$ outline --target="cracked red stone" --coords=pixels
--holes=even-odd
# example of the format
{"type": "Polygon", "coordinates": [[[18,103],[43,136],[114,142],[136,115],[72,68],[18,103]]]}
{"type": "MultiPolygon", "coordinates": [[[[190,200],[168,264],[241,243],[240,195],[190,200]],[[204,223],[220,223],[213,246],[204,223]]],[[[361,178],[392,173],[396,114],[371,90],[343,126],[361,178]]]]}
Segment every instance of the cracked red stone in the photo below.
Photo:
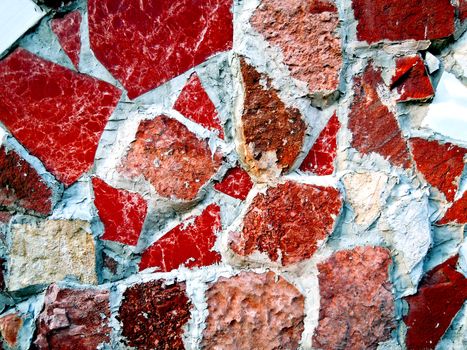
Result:
{"type": "Polygon", "coordinates": [[[358,22],[357,27],[357,36],[358,40],[373,43],[385,40],[394,41],[411,40],[430,40],[444,38],[453,34],[454,30],[455,9],[450,0],[417,0],[419,1],[395,0],[389,2],[385,0],[352,0],[352,5],[355,17],[358,22]]]}
{"type": "Polygon", "coordinates": [[[201,63],[214,54],[232,49],[233,36],[233,16],[231,10],[232,0],[180,0],[175,2],[171,0],[160,0],[156,2],[149,0],[90,0],[88,4],[90,45],[97,58],[128,91],[128,96],[132,99],[156,87],[201,63]]]}
{"type": "Polygon", "coordinates": [[[445,214],[444,217],[437,222],[438,225],[442,225],[451,223],[456,224],[467,224],[467,191],[465,191],[461,198],[455,201],[445,214]]]}
{"type": "Polygon", "coordinates": [[[215,189],[228,195],[236,199],[245,200],[253,185],[253,183],[248,173],[240,167],[236,167],[228,170],[222,181],[214,185],[215,189]]]}
{"type": "Polygon", "coordinates": [[[120,91],[110,84],[85,75],[79,74],[66,68],[45,60],[19,47],[12,53],[0,62],[0,120],[10,131],[32,154],[40,159],[48,170],[67,186],[75,182],[84,172],[88,171],[93,163],[97,145],[104,128],[120,97],[120,91]]]}
{"type": "Polygon", "coordinates": [[[60,18],[56,18],[51,21],[51,28],[58,38],[61,46],[72,62],[77,70],[79,66],[79,59],[81,46],[80,27],[82,18],[80,11],[74,11],[60,18]]]}
{"type": "Polygon", "coordinates": [[[219,253],[213,250],[216,239],[216,232],[222,230],[220,214],[220,207],[215,204],[212,204],[205,208],[201,215],[195,217],[192,223],[188,220],[172,229],[157,241],[144,252],[139,267],[141,271],[150,267],[157,267],[159,271],[170,271],[183,265],[189,268],[212,265],[221,261],[221,257],[219,253]]]}
{"type": "Polygon", "coordinates": [[[464,168],[464,159],[467,149],[455,145],[450,143],[446,143],[442,144],[435,140],[430,141],[420,138],[412,138],[410,141],[412,152],[417,169],[424,177],[429,184],[437,188],[445,195],[447,200],[451,202],[454,200],[457,190],[459,180],[464,168]]]}
{"type": "Polygon", "coordinates": [[[321,132],[308,154],[300,166],[300,170],[313,173],[320,176],[333,174],[334,168],[334,162],[337,152],[337,134],[341,126],[336,114],[335,112],[326,126],[321,132]]]}
{"type": "Polygon", "coordinates": [[[291,181],[269,188],[265,194],[259,194],[255,197],[246,214],[241,234],[233,236],[230,245],[233,251],[240,255],[247,256],[257,251],[266,253],[272,261],[279,261],[284,265],[296,263],[311,257],[317,249],[320,242],[326,239],[332,232],[338,215],[342,206],[342,199],[338,190],[332,187],[323,187],[297,183],[291,181]]]}
{"type": "Polygon", "coordinates": [[[98,211],[100,218],[104,225],[104,233],[100,239],[114,241],[134,246],[137,244],[146,215],[147,211],[147,203],[141,195],[127,191],[114,188],[98,178],[93,178],[92,181],[95,196],[94,203],[98,211]]]}
{"type": "Polygon", "coordinates": [[[427,273],[420,283],[419,289],[417,294],[405,298],[409,306],[408,314],[404,317],[404,322],[407,326],[406,345],[408,350],[425,349],[434,349],[441,338],[464,303],[467,299],[467,280],[464,275],[456,270],[456,264],[459,256],[454,256],[427,273]]]}
{"type": "Polygon", "coordinates": [[[12,348],[16,346],[18,334],[23,324],[23,320],[19,315],[15,314],[10,314],[0,318],[0,332],[4,341],[12,348]]]}

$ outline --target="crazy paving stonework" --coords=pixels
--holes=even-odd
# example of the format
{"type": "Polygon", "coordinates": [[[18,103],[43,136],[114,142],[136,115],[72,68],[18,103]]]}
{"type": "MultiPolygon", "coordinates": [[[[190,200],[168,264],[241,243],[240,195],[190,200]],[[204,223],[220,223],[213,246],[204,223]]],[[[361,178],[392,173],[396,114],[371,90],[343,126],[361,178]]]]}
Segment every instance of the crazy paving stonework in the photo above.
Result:
{"type": "Polygon", "coordinates": [[[81,44],[80,29],[81,21],[82,19],[80,11],[75,11],[68,14],[61,18],[57,18],[53,19],[51,23],[51,27],[52,31],[56,34],[60,43],[62,47],[65,52],[69,57],[76,69],[78,69],[79,65],[81,44]]]}
{"type": "Polygon", "coordinates": [[[442,219],[437,222],[437,224],[442,225],[450,223],[463,224],[467,224],[467,191],[465,191],[464,194],[449,207],[442,219]]]}
{"type": "Polygon", "coordinates": [[[246,171],[239,167],[235,167],[228,170],[221,182],[214,185],[215,189],[226,194],[230,196],[241,200],[245,200],[248,194],[253,186],[253,183],[249,175],[246,171]]]}

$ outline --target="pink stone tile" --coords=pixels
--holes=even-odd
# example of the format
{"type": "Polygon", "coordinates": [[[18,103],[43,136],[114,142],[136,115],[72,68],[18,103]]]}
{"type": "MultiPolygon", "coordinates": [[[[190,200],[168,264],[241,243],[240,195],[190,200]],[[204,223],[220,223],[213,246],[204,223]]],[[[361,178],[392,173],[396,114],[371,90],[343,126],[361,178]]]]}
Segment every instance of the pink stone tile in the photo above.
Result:
{"type": "Polygon", "coordinates": [[[51,21],[51,27],[52,31],[56,34],[61,45],[66,54],[68,55],[74,66],[78,69],[79,63],[79,59],[81,46],[80,27],[82,18],[81,17],[81,13],[78,11],[74,11],[67,14],[63,17],[56,18],[51,21]]]}
{"type": "Polygon", "coordinates": [[[228,170],[222,181],[214,185],[215,189],[226,194],[230,196],[241,200],[245,200],[253,185],[253,183],[248,173],[240,167],[236,167],[228,170]]]}

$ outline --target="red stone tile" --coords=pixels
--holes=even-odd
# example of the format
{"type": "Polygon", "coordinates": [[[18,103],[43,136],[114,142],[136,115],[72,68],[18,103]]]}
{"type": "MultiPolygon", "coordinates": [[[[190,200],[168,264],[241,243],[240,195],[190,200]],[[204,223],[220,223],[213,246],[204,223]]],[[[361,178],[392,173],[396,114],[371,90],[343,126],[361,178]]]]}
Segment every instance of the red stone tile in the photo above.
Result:
{"type": "Polygon", "coordinates": [[[460,0],[458,8],[458,16],[459,18],[462,22],[466,20],[467,18],[467,0],[460,0]]]}
{"type": "Polygon", "coordinates": [[[99,139],[110,115],[113,111],[120,97],[120,91],[108,83],[77,73],[36,56],[23,49],[19,48],[0,62],[0,120],[25,147],[42,161],[47,169],[68,187],[92,166],[99,139]]]}
{"type": "Polygon", "coordinates": [[[51,21],[51,28],[58,38],[60,44],[65,52],[69,57],[76,69],[78,69],[79,63],[81,45],[80,28],[82,18],[81,17],[81,13],[78,11],[74,11],[60,18],[56,18],[51,21]]]}
{"type": "Polygon", "coordinates": [[[459,180],[464,168],[464,157],[467,152],[467,149],[459,147],[450,143],[446,143],[442,144],[435,140],[431,141],[420,138],[412,138],[410,141],[412,152],[416,165],[418,171],[423,174],[426,181],[431,185],[439,189],[446,197],[448,201],[453,201],[456,194],[459,180]]]}
{"type": "Polygon", "coordinates": [[[178,111],[187,118],[199,124],[208,129],[217,130],[220,138],[224,138],[223,130],[219,120],[217,111],[214,105],[205,91],[197,74],[193,73],[183,89],[176,102],[175,101],[174,109],[178,111]]]}
{"type": "Polygon", "coordinates": [[[222,181],[214,185],[215,189],[228,195],[236,199],[245,200],[253,185],[253,183],[248,173],[241,168],[237,166],[228,170],[222,181]]]}
{"type": "Polygon", "coordinates": [[[104,225],[104,233],[100,239],[114,241],[134,246],[137,244],[146,215],[147,211],[147,203],[141,195],[127,191],[114,188],[109,185],[99,178],[93,178],[92,181],[95,196],[94,203],[98,211],[100,218],[104,225]]]}
{"type": "Polygon", "coordinates": [[[149,0],[89,0],[88,5],[90,41],[92,50],[98,59],[128,91],[128,96],[132,99],[156,87],[201,63],[209,57],[219,52],[232,49],[233,25],[232,0],[180,0],[175,2],[171,0],[160,0],[156,2],[149,0]]]}
{"type": "Polygon", "coordinates": [[[326,127],[321,132],[308,154],[300,166],[300,170],[313,173],[320,176],[333,174],[334,168],[334,162],[337,152],[337,134],[341,126],[336,114],[336,112],[330,119],[326,127]]]}
{"type": "Polygon", "coordinates": [[[458,224],[467,224],[467,191],[465,191],[462,197],[455,201],[445,214],[444,217],[437,222],[438,225],[442,225],[451,223],[458,224]]]}
{"type": "Polygon", "coordinates": [[[352,142],[352,146],[358,151],[363,154],[378,153],[395,165],[407,168],[411,165],[410,156],[407,147],[406,142],[403,137],[396,118],[382,102],[379,97],[377,91],[377,86],[383,83],[380,70],[373,68],[371,62],[366,69],[362,76],[356,77],[354,81],[354,98],[349,116],[349,128],[353,135],[352,142]]]}
{"type": "Polygon", "coordinates": [[[454,256],[427,273],[421,282],[417,294],[409,297],[405,298],[409,306],[408,314],[404,317],[404,321],[407,326],[406,345],[408,350],[427,349],[434,349],[441,338],[464,303],[467,298],[467,280],[464,275],[456,271],[456,264],[459,256],[454,256]]]}
{"type": "Polygon", "coordinates": [[[455,9],[450,0],[393,0],[389,2],[385,0],[352,0],[352,5],[355,17],[358,22],[357,27],[357,36],[358,40],[373,43],[384,40],[395,41],[408,40],[412,39],[417,40],[429,40],[438,39],[450,36],[454,31],[455,9]]]}
{"type": "Polygon", "coordinates": [[[10,220],[12,216],[12,214],[8,212],[4,211],[0,211],[0,223],[8,223],[10,220]]]}
{"type": "Polygon", "coordinates": [[[221,258],[220,254],[213,250],[216,239],[216,232],[222,230],[220,214],[220,208],[216,204],[212,204],[205,208],[201,215],[195,217],[192,223],[190,219],[174,228],[157,241],[144,252],[139,267],[141,271],[150,267],[157,267],[159,271],[170,271],[183,265],[189,268],[194,267],[207,266],[220,262],[221,258]]]}
{"type": "Polygon", "coordinates": [[[15,347],[16,346],[18,334],[23,324],[22,318],[16,314],[10,314],[0,318],[0,332],[4,341],[11,347],[15,347]]]}

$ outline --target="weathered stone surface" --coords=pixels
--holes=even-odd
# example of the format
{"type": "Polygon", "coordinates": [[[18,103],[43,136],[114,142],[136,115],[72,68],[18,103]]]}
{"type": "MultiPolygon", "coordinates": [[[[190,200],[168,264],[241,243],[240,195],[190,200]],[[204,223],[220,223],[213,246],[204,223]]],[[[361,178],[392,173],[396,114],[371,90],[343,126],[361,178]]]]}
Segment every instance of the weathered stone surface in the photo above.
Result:
{"type": "Polygon", "coordinates": [[[153,281],[147,283],[134,285],[130,287],[124,292],[118,318],[122,323],[122,334],[126,339],[125,343],[140,350],[156,350],[169,349],[180,350],[184,349],[182,338],[183,328],[190,317],[191,304],[185,292],[185,283],[176,283],[165,286],[162,281],[153,281]]]}
{"type": "Polygon", "coordinates": [[[337,252],[326,261],[318,265],[321,302],[320,308],[319,323],[313,338],[313,346],[320,349],[377,349],[378,343],[388,340],[391,332],[395,327],[395,318],[394,301],[391,292],[391,285],[388,281],[391,258],[389,253],[386,249],[379,247],[357,247],[356,249],[337,252]]]}
{"type": "Polygon", "coordinates": [[[96,283],[95,258],[95,248],[93,239],[89,232],[89,223],[81,221],[51,220],[46,220],[33,223],[12,225],[12,237],[8,269],[9,273],[7,286],[10,291],[20,289],[32,285],[49,283],[61,280],[68,276],[73,276],[83,283],[96,283]]]}
{"type": "Polygon", "coordinates": [[[245,200],[253,185],[253,183],[248,173],[240,167],[236,167],[228,170],[222,181],[214,185],[215,189],[226,194],[230,196],[241,200],[245,200]]]}
{"type": "Polygon", "coordinates": [[[442,225],[450,223],[461,224],[467,224],[467,191],[465,191],[461,198],[455,201],[452,205],[447,211],[442,219],[437,222],[437,224],[442,225]]]}
{"type": "Polygon", "coordinates": [[[21,328],[23,324],[22,318],[16,314],[10,314],[0,318],[0,332],[4,341],[11,347],[16,346],[17,341],[18,333],[21,328]]]}
{"type": "Polygon", "coordinates": [[[207,266],[221,261],[221,255],[213,250],[216,239],[216,232],[222,230],[220,214],[220,207],[215,204],[212,204],[205,208],[201,215],[197,216],[191,224],[190,219],[172,229],[157,241],[144,252],[139,266],[140,270],[150,267],[156,267],[161,271],[170,271],[177,268],[182,265],[189,267],[207,266]]]}
{"type": "Polygon", "coordinates": [[[104,233],[101,238],[104,240],[109,240],[135,246],[137,244],[146,215],[147,211],[147,203],[141,195],[127,191],[114,188],[98,178],[93,178],[92,181],[95,196],[94,201],[100,218],[104,225],[104,233]]]}
{"type": "Polygon", "coordinates": [[[75,349],[90,350],[96,349],[98,345],[109,341],[111,330],[109,324],[110,315],[109,296],[109,292],[105,290],[89,289],[78,290],[68,289],[62,289],[55,285],[51,285],[47,290],[44,303],[44,308],[37,320],[37,337],[34,343],[39,350],[71,350],[75,349]]]}
{"type": "Polygon", "coordinates": [[[128,96],[132,99],[162,84],[189,69],[201,63],[213,54],[231,49],[233,32],[232,0],[210,0],[206,1],[184,0],[174,2],[170,0],[162,0],[155,3],[150,0],[143,0],[136,2],[132,0],[90,0],[88,3],[90,40],[92,51],[113,76],[117,78],[128,91],[128,96]]]}
{"type": "Polygon", "coordinates": [[[409,153],[404,139],[401,132],[396,118],[382,102],[378,95],[377,86],[383,84],[380,70],[374,68],[371,62],[366,69],[362,76],[356,77],[354,81],[354,98],[349,116],[349,128],[353,135],[352,141],[351,145],[361,153],[366,154],[374,152],[381,155],[395,165],[407,168],[411,165],[409,153]]]}
{"type": "Polygon", "coordinates": [[[352,5],[355,17],[358,22],[357,27],[357,36],[358,40],[373,43],[384,40],[394,41],[411,40],[429,40],[438,39],[450,36],[454,31],[455,9],[450,0],[419,0],[421,1],[394,0],[390,2],[383,0],[352,0],[352,5]]]}
{"type": "Polygon", "coordinates": [[[131,144],[129,151],[123,159],[120,170],[123,174],[134,178],[142,175],[152,184],[160,196],[174,199],[189,200],[194,199],[203,185],[213,176],[220,166],[222,156],[218,153],[212,154],[206,141],[198,139],[196,135],[190,132],[187,127],[174,119],[161,115],[152,120],[144,120],[140,123],[136,136],[136,141],[131,144]]]}
{"type": "Polygon", "coordinates": [[[339,19],[337,8],[331,0],[295,0],[286,2],[279,0],[263,0],[252,16],[251,21],[252,26],[270,42],[282,50],[284,57],[284,63],[289,67],[292,77],[307,83],[310,93],[325,92],[331,92],[337,90],[339,83],[339,76],[342,66],[342,51],[340,38],[337,34],[339,19]]]}
{"type": "Polygon", "coordinates": [[[67,14],[63,17],[56,18],[51,21],[51,28],[58,38],[59,41],[62,48],[69,57],[76,69],[78,69],[80,60],[81,38],[80,36],[81,14],[79,11],[74,11],[67,14]]]}
{"type": "Polygon", "coordinates": [[[467,0],[460,0],[459,3],[458,9],[459,13],[458,17],[462,22],[466,20],[467,18],[467,0]]]}
{"type": "Polygon", "coordinates": [[[202,344],[204,349],[246,350],[253,349],[263,350],[270,349],[297,349],[304,327],[304,297],[294,286],[272,272],[258,274],[251,272],[243,272],[238,275],[230,278],[220,278],[217,282],[212,284],[207,291],[208,314],[202,344]]]}
{"type": "Polygon", "coordinates": [[[279,261],[282,265],[287,265],[301,261],[311,257],[322,241],[326,239],[333,231],[336,220],[342,206],[342,200],[338,190],[332,187],[323,187],[297,183],[291,181],[269,188],[265,194],[258,194],[254,199],[244,219],[244,224],[241,234],[232,236],[231,248],[238,254],[245,256],[257,251],[266,253],[272,261],[279,261]]]}
{"type": "Polygon", "coordinates": [[[18,48],[0,63],[0,120],[23,145],[43,162],[46,168],[67,186],[74,182],[91,167],[99,139],[110,115],[113,111],[120,97],[120,91],[108,83],[77,73],[36,56],[23,49],[18,48]]]}

